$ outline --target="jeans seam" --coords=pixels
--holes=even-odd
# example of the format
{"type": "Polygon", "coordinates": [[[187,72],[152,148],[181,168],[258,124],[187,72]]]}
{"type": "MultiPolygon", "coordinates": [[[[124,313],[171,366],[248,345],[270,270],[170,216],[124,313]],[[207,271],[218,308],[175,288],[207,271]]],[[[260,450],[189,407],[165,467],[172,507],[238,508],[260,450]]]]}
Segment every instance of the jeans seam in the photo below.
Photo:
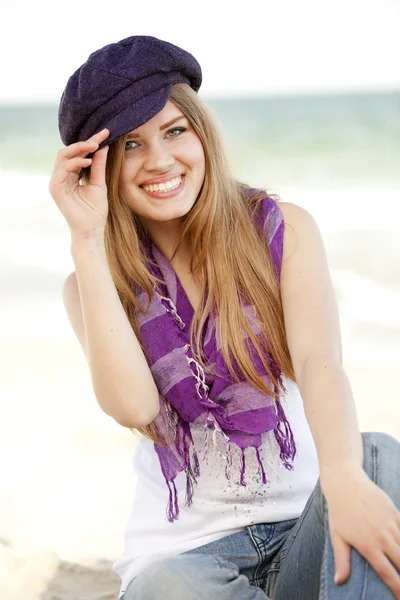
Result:
{"type": "MultiPolygon", "coordinates": [[[[327,566],[328,544],[328,536],[326,535],[325,539],[322,566],[321,572],[320,587],[320,600],[327,600],[327,566]]],[[[327,512],[327,508],[326,504],[324,505],[323,514],[325,529],[325,531],[329,532],[329,525],[327,521],[328,517],[327,512]]]]}
{"type": "Polygon", "coordinates": [[[372,451],[373,471],[373,479],[374,483],[377,483],[378,460],[378,449],[377,447],[374,443],[372,446],[372,451]]]}
{"type": "Polygon", "coordinates": [[[320,599],[321,600],[326,600],[327,596],[326,595],[326,562],[325,560],[322,567],[321,580],[320,599]]]}
{"type": "Polygon", "coordinates": [[[320,512],[322,516],[322,525],[323,527],[325,523],[326,503],[325,497],[322,490],[323,489],[320,489],[320,499],[319,497],[320,512]]]}
{"type": "Polygon", "coordinates": [[[267,577],[258,577],[260,578],[255,578],[251,580],[249,580],[250,585],[264,589],[266,585],[267,581],[267,577]]]}
{"type": "Polygon", "coordinates": [[[368,564],[365,560],[364,578],[363,587],[362,593],[361,600],[365,600],[367,591],[368,583],[368,564]]]}
{"type": "Polygon", "coordinates": [[[258,575],[261,563],[263,557],[258,545],[254,537],[250,527],[248,527],[248,532],[250,536],[257,551],[258,557],[258,564],[254,572],[254,580],[258,578],[258,575]]]}

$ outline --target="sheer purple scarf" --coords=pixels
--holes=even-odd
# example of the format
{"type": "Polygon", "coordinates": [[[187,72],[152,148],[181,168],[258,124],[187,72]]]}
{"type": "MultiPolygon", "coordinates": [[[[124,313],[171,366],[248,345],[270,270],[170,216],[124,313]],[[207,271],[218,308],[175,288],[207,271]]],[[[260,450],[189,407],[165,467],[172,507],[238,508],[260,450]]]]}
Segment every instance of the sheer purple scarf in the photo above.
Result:
{"type": "MultiPolygon", "coordinates": [[[[139,328],[146,350],[146,357],[159,391],[160,411],[155,420],[155,424],[167,441],[167,445],[153,444],[170,494],[166,511],[168,521],[172,523],[179,518],[178,494],[174,480],[179,471],[186,471],[186,486],[185,507],[192,504],[193,486],[200,474],[199,462],[189,424],[204,424],[205,436],[203,458],[207,457],[210,428],[220,432],[226,441],[228,452],[225,474],[229,480],[232,461],[232,442],[241,449],[241,467],[240,484],[245,486],[245,449],[254,446],[263,484],[267,483],[264,469],[259,452],[263,433],[272,431],[279,446],[279,458],[287,469],[292,470],[296,449],[293,434],[279,398],[279,390],[275,387],[275,398],[258,391],[243,378],[234,360],[233,365],[241,383],[237,383],[233,380],[223,358],[218,339],[215,313],[210,314],[205,324],[202,335],[203,349],[209,363],[215,367],[217,375],[211,378],[192,356],[189,333],[194,310],[171,264],[151,241],[142,247],[155,264],[150,266],[153,273],[165,282],[161,287],[161,295],[154,289],[154,295],[147,313],[138,315],[139,328]]],[[[278,281],[279,281],[283,249],[284,222],[280,208],[272,198],[266,197],[255,215],[256,223],[267,238],[278,281]]],[[[272,389],[273,384],[251,342],[247,336],[247,345],[263,381],[272,389]]],[[[244,301],[244,309],[258,330],[255,309],[244,301]]],[[[138,299],[143,308],[147,306],[148,296],[142,289],[138,287],[138,299]]],[[[278,379],[282,382],[280,370],[270,356],[269,365],[278,379]]]]}

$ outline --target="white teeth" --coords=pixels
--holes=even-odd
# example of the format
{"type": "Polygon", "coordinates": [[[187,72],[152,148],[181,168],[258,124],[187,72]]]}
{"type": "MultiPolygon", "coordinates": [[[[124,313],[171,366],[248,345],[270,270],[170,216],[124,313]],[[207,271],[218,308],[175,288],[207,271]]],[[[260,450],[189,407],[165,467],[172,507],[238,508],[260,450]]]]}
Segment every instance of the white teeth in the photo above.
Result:
{"type": "Polygon", "coordinates": [[[182,180],[182,177],[178,177],[166,182],[158,184],[147,185],[143,185],[143,188],[147,191],[151,192],[164,191],[168,191],[177,188],[180,184],[182,180]]]}

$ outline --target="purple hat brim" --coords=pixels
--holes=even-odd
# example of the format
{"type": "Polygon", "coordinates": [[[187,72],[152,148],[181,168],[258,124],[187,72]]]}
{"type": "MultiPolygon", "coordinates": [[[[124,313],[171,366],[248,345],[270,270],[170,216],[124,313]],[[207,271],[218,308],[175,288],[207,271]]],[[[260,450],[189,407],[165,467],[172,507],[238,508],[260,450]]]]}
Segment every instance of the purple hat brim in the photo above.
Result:
{"type": "Polygon", "coordinates": [[[103,125],[101,129],[107,128],[110,132],[109,137],[100,144],[99,149],[107,145],[109,145],[120,137],[138,128],[152,118],[165,107],[169,98],[173,84],[168,85],[145,96],[134,102],[115,115],[103,125]]]}

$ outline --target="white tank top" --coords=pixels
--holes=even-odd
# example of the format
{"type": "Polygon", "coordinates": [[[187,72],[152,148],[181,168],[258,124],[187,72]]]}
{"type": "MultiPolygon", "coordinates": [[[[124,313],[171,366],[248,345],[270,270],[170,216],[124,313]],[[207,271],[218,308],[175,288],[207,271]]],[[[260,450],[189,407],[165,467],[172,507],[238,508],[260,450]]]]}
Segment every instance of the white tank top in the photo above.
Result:
{"type": "Polygon", "coordinates": [[[186,472],[179,472],[175,481],[178,494],[180,513],[179,520],[172,523],[168,522],[166,512],[169,494],[152,441],[139,434],[132,467],[137,476],[137,484],[130,518],[124,536],[124,551],[122,557],[114,562],[113,569],[122,579],[120,596],[124,593],[130,581],[142,570],[155,561],[184,552],[240,531],[251,524],[283,521],[299,517],[318,479],[318,461],[315,447],[305,415],[301,396],[297,385],[283,376],[283,382],[287,390],[281,401],[293,432],[297,450],[293,471],[289,471],[277,460],[271,461],[270,457],[279,456],[279,447],[272,432],[265,434],[260,452],[268,483],[263,485],[258,471],[259,467],[254,448],[247,448],[245,452],[246,464],[245,480],[246,487],[239,485],[241,450],[232,443],[233,459],[230,480],[225,477],[227,446],[219,431],[210,437],[207,462],[202,460],[204,437],[203,426],[191,426],[193,440],[198,454],[200,469],[198,484],[194,485],[192,506],[184,507],[186,484],[186,472]]]}

